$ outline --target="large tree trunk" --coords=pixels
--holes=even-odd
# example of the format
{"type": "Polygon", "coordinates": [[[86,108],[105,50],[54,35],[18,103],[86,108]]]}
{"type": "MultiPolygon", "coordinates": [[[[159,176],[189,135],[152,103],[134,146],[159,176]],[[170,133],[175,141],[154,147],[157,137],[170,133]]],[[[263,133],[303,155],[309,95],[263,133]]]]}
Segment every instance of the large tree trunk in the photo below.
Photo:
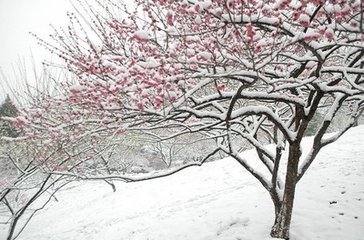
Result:
{"type": "Polygon", "coordinates": [[[284,193],[283,200],[278,202],[273,200],[275,208],[275,221],[271,231],[271,236],[277,238],[289,239],[289,235],[291,219],[294,201],[296,184],[297,182],[297,172],[299,159],[301,155],[300,146],[299,142],[296,142],[290,146],[289,157],[288,161],[284,193]]]}
{"type": "Polygon", "coordinates": [[[289,192],[285,191],[284,197],[279,209],[278,210],[276,206],[275,221],[271,231],[271,236],[277,238],[289,239],[289,234],[291,219],[293,207],[295,191],[294,192],[295,186],[295,184],[288,184],[291,185],[291,189],[289,192]]]}

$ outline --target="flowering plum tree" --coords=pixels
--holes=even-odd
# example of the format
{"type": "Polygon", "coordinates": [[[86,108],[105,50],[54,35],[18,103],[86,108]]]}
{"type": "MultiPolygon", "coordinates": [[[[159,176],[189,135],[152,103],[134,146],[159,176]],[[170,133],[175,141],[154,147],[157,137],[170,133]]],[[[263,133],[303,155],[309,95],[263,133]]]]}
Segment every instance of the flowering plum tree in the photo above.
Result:
{"type": "Polygon", "coordinates": [[[83,19],[90,19],[83,25],[76,15],[70,14],[70,24],[68,29],[54,31],[52,44],[38,38],[41,44],[64,60],[66,68],[77,76],[77,83],[62,83],[63,89],[61,96],[47,99],[36,103],[17,118],[9,120],[22,128],[27,141],[40,142],[50,145],[57,142],[74,142],[86,136],[102,138],[139,130],[154,134],[163,132],[156,129],[168,129],[170,134],[161,136],[160,139],[169,139],[186,134],[197,133],[216,141],[216,148],[207,157],[220,151],[232,157],[257,179],[269,193],[275,208],[275,219],[270,236],[288,239],[296,186],[323,147],[335,141],[355,123],[364,107],[364,27],[363,2],[359,0],[190,0],[135,0],[133,7],[111,1],[95,2],[101,8],[81,3],[83,19]],[[303,151],[301,143],[309,124],[318,113],[323,117],[314,131],[311,150],[303,151]],[[347,120],[335,135],[325,136],[339,109],[345,109],[347,120]],[[259,162],[243,158],[240,153],[243,141],[256,149],[259,162]]]}

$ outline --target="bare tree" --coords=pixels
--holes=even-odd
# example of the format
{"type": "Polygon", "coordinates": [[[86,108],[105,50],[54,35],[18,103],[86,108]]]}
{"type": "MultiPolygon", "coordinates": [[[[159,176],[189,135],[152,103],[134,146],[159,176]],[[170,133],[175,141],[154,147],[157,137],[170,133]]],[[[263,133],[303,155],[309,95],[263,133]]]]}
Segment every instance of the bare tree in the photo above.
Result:
{"type": "Polygon", "coordinates": [[[110,175],[92,175],[77,168],[78,164],[56,173],[86,179],[118,179],[126,181],[136,181],[168,175],[189,166],[200,165],[209,157],[219,152],[229,155],[257,179],[269,193],[275,207],[275,220],[271,232],[272,237],[288,239],[296,186],[323,147],[333,142],[353,126],[363,111],[364,87],[363,3],[359,0],[347,1],[299,1],[227,0],[223,1],[195,0],[182,1],[156,0],[134,1],[135,9],[110,0],[90,5],[80,2],[79,15],[71,14],[69,29],[58,30],[52,35],[54,42],[50,44],[39,38],[40,43],[63,59],[66,67],[78,77],[78,84],[64,82],[62,93],[58,97],[50,96],[24,111],[21,117],[7,120],[22,128],[27,141],[51,144],[63,142],[62,148],[72,147],[80,139],[97,135],[106,138],[132,131],[167,133],[163,129],[173,129],[173,133],[163,134],[158,138],[166,140],[185,135],[197,133],[216,142],[216,147],[198,163],[191,163],[159,175],[142,177],[110,175]],[[313,134],[313,144],[308,152],[302,152],[301,143],[309,125],[318,113],[323,116],[313,134]],[[347,107],[346,121],[336,134],[325,138],[325,134],[334,120],[339,110],[347,107]],[[243,158],[240,153],[245,143],[255,148],[260,161],[256,163],[243,158]],[[271,143],[273,147],[267,147],[265,143],[271,143]],[[79,18],[87,21],[85,26],[79,18]],[[287,157],[282,153],[288,151],[287,157]]]}
{"type": "MultiPolygon", "coordinates": [[[[56,199],[55,194],[63,187],[74,179],[52,174],[49,167],[43,163],[47,160],[55,160],[59,150],[59,146],[46,151],[40,151],[42,148],[39,143],[24,143],[22,131],[18,132],[6,126],[5,130],[0,137],[0,202],[1,220],[0,224],[4,224],[7,230],[6,239],[11,240],[17,239],[36,213],[44,208],[52,199],[56,199]],[[12,139],[17,136],[17,140],[12,139]]],[[[55,72],[49,68],[39,72],[33,57],[30,70],[28,62],[22,61],[18,61],[16,69],[11,77],[0,71],[0,86],[4,92],[9,92],[12,97],[16,100],[16,105],[11,101],[8,95],[1,109],[0,126],[3,122],[2,117],[12,117],[18,113],[17,107],[32,105],[50,95],[55,91],[54,87],[62,75],[60,71],[55,72]],[[32,75],[27,71],[32,70],[32,75]],[[28,79],[32,76],[32,80],[28,79]]],[[[58,157],[58,166],[62,162],[58,157]]]]}
{"type": "Polygon", "coordinates": [[[2,214],[2,220],[1,224],[5,224],[8,229],[6,240],[12,240],[17,238],[22,232],[36,213],[42,209],[54,198],[55,193],[70,182],[65,180],[65,176],[58,176],[47,173],[39,166],[36,158],[36,154],[29,148],[25,147],[23,143],[18,144],[2,142],[2,146],[0,156],[0,165],[6,164],[8,168],[2,169],[0,181],[0,207],[2,214]],[[34,155],[30,156],[32,152],[34,155]]]}

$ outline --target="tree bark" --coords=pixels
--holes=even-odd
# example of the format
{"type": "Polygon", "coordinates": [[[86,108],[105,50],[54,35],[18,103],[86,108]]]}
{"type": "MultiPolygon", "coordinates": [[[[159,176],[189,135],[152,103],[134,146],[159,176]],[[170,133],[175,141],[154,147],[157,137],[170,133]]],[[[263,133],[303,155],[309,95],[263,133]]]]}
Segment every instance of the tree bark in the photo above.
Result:
{"type": "Polygon", "coordinates": [[[284,193],[282,201],[278,202],[273,201],[275,208],[275,221],[271,231],[271,236],[277,238],[289,239],[290,226],[295,194],[295,190],[297,182],[297,178],[298,164],[300,156],[301,156],[300,143],[297,141],[290,146],[286,177],[284,193]]]}

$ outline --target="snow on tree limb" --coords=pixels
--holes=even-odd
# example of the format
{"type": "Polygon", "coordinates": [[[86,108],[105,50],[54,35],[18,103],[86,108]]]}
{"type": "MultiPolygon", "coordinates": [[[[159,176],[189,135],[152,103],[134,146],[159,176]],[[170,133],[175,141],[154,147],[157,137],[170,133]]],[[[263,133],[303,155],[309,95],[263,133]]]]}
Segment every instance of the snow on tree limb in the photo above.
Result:
{"type": "MultiPolygon", "coordinates": [[[[125,7],[118,7],[124,17],[119,19],[111,14],[90,24],[98,39],[94,39],[86,35],[87,40],[81,43],[85,30],[75,15],[70,15],[71,23],[68,33],[63,36],[58,32],[53,35],[57,45],[40,40],[45,47],[56,53],[65,61],[66,67],[78,77],[77,85],[63,84],[62,97],[52,98],[23,112],[23,116],[7,120],[23,128],[25,137],[30,141],[35,141],[39,138],[52,142],[76,142],[89,136],[105,135],[114,136],[122,134],[129,129],[155,129],[178,125],[183,134],[199,131],[207,131],[214,136],[223,136],[222,131],[231,128],[234,137],[244,139],[265,152],[262,147],[266,141],[281,145],[284,140],[292,142],[303,135],[310,120],[330,96],[340,93],[355,101],[363,98],[363,67],[361,63],[363,54],[363,36],[359,13],[361,8],[359,1],[343,2],[340,9],[332,1],[279,1],[273,2],[229,1],[225,3],[210,1],[135,1],[136,11],[143,11],[145,15],[135,15],[125,7]],[[258,124],[255,129],[250,123],[258,124]]],[[[116,7],[112,1],[107,1],[110,7],[116,7]]],[[[263,155],[274,159],[274,154],[263,155]]]]}

